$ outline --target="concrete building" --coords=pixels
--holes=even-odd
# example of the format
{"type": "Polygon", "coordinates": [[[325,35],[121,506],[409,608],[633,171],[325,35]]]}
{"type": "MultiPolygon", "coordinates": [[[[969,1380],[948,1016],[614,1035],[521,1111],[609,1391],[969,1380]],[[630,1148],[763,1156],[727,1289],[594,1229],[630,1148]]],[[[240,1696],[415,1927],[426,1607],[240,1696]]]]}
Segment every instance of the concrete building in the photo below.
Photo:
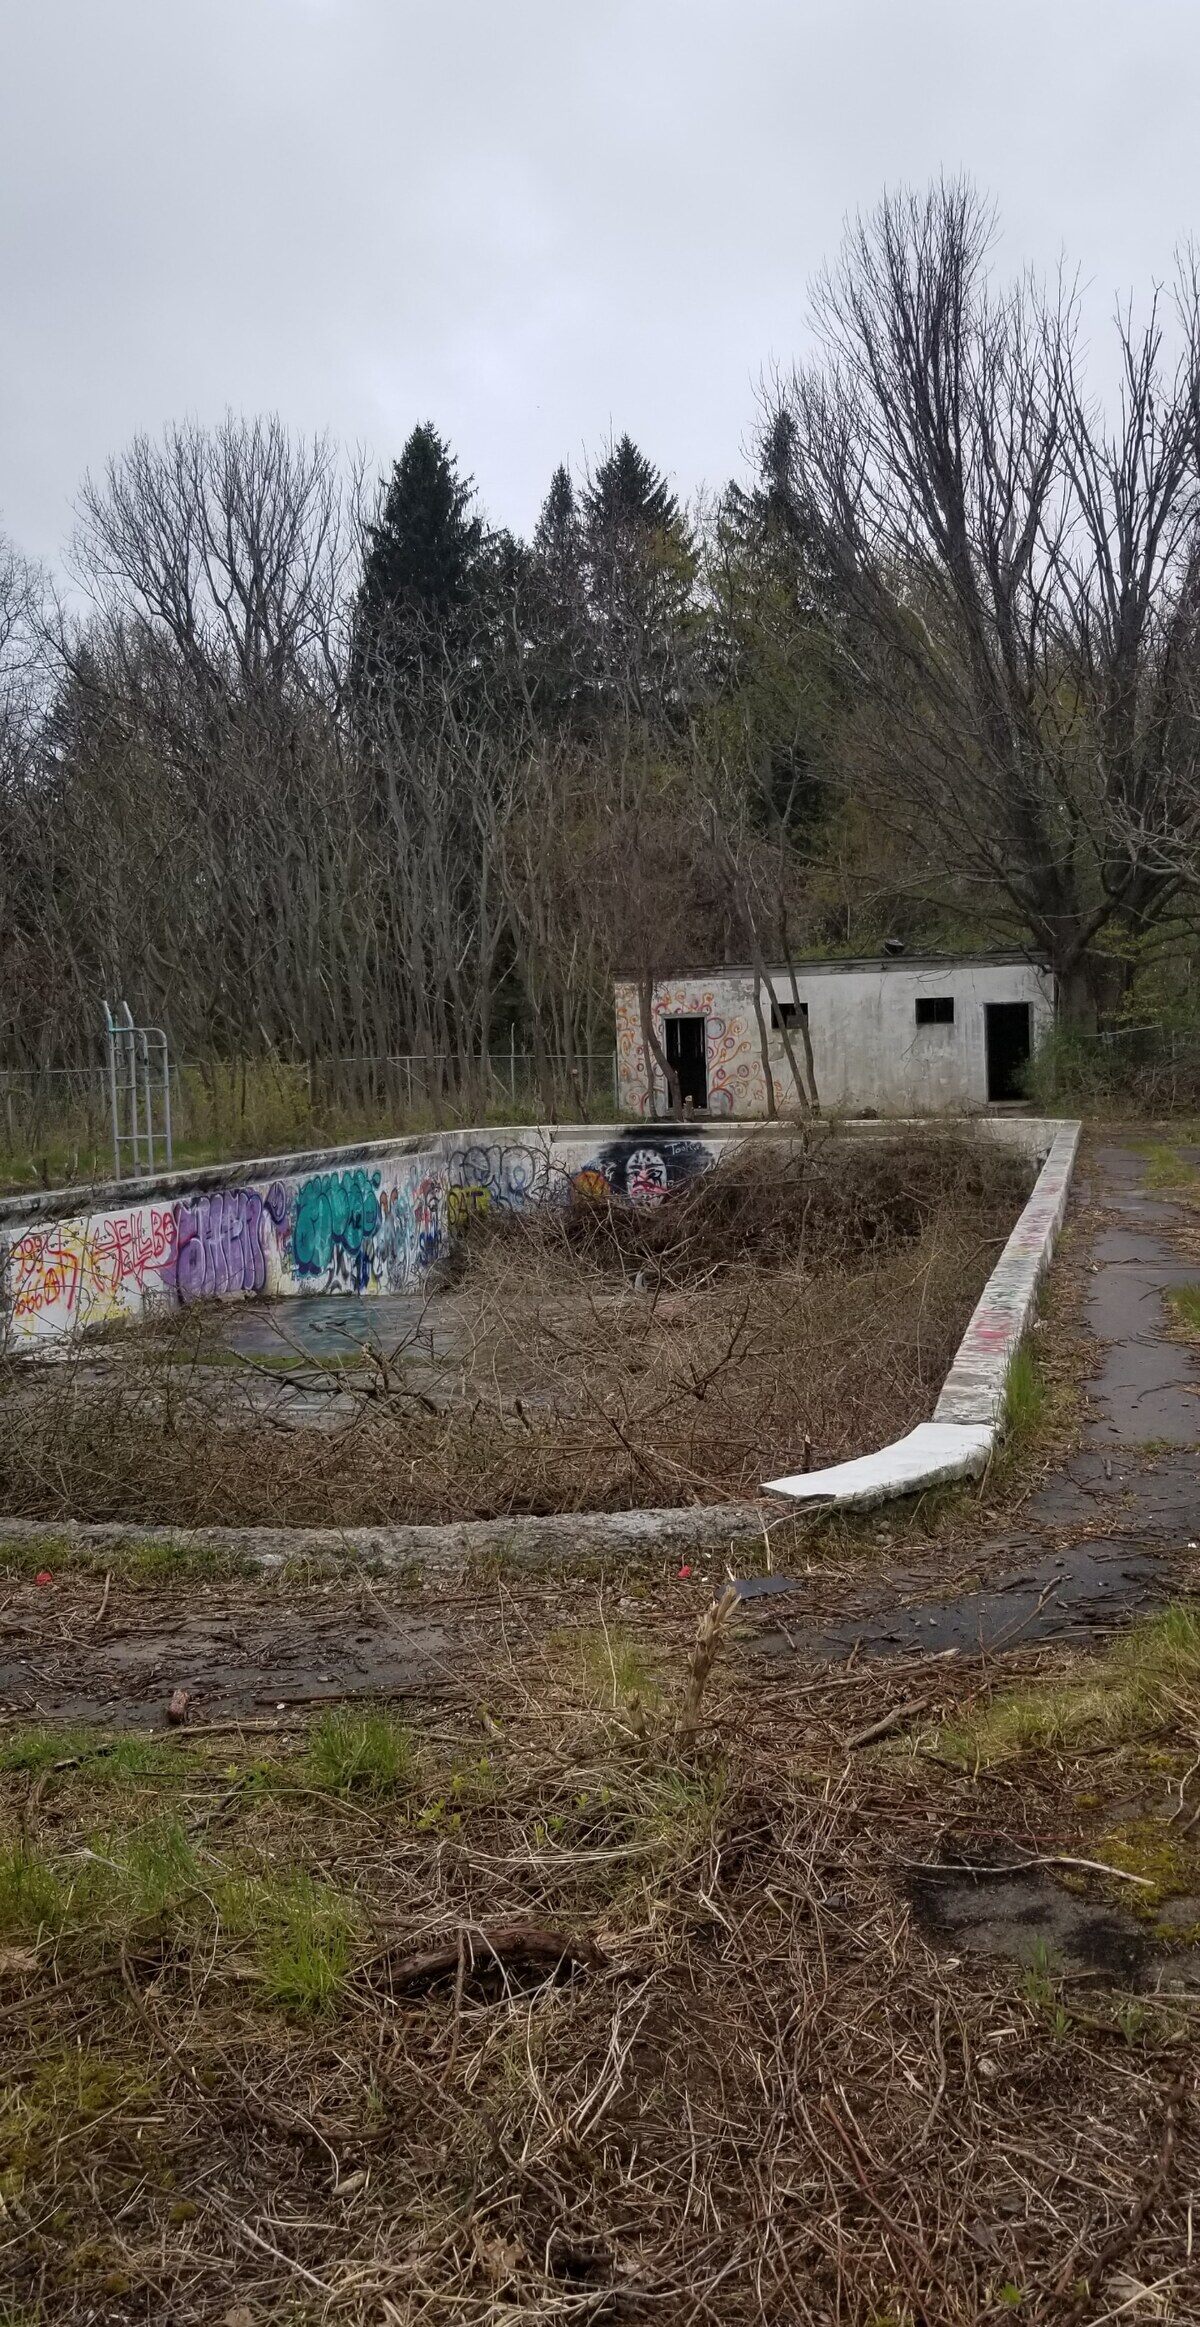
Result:
{"type": "MultiPolygon", "coordinates": [[[[772,970],[755,1006],[756,981],[753,969],[737,966],[677,973],[653,986],[652,1025],[666,1057],[678,1074],[684,1106],[710,1116],[756,1118],[768,1113],[763,1037],[779,1110],[796,1104],[784,1029],[803,1073],[803,1049],[798,1017],[806,1022],[819,1102],[824,1111],[924,1114],[986,1107],[1021,1097],[1024,1068],[1054,1018],[1054,990],[1051,972],[1019,953],[969,956],[886,955],[869,959],[803,961],[790,968],[772,970]]],[[[625,1119],[670,1113],[666,1076],[653,1064],[656,1106],[652,1108],[638,984],[622,979],[615,991],[620,1110],[625,1119]]]]}

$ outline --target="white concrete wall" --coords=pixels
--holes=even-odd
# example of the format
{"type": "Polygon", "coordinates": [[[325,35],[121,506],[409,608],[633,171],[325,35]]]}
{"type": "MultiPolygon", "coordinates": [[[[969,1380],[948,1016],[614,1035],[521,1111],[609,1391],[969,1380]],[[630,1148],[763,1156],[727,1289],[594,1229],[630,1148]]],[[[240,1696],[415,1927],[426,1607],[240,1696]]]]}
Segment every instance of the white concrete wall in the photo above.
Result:
{"type": "MultiPolygon", "coordinates": [[[[807,1003],[816,1082],[823,1110],[922,1114],[984,1107],[988,1103],[984,1010],[989,1002],[1029,1002],[1034,1050],[1053,1024],[1053,985],[1049,975],[1021,959],[936,962],[823,963],[800,966],[795,977],[800,1000],[807,1003]],[[916,999],[949,994],[955,1002],[954,1024],[916,1025],[916,999]]],[[[660,1038],[663,1018],[678,1015],[706,1017],[710,1113],[742,1119],[766,1114],[766,1095],[751,973],[720,970],[664,981],[654,990],[654,1019],[660,1038]]],[[[650,1113],[636,989],[623,983],[616,994],[620,1106],[626,1117],[650,1113]]],[[[768,1045],[778,1105],[785,1108],[794,1096],[782,1036],[772,1031],[768,1045]]],[[[790,976],[776,972],[771,983],[780,1002],[793,998],[790,976]]],[[[655,1070],[659,1112],[667,1113],[667,1094],[661,1072],[655,1070]]],[[[792,1045],[802,1066],[802,1043],[797,1030],[792,1045]]]]}

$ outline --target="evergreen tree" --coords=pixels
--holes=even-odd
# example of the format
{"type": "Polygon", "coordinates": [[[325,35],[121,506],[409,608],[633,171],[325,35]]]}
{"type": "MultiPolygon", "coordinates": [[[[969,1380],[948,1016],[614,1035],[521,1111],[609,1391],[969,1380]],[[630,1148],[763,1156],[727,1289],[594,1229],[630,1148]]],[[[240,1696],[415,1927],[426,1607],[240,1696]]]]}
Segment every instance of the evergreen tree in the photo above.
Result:
{"type": "Polygon", "coordinates": [[[611,702],[622,700],[642,716],[654,711],[672,721],[681,709],[680,657],[693,600],[697,558],[678,503],[661,474],[626,433],[610,448],[583,494],[583,540],[598,691],[611,702]]]}
{"type": "Polygon", "coordinates": [[[561,463],[555,470],[535,529],[533,549],[548,579],[556,588],[571,588],[578,577],[582,553],[582,531],[573,484],[567,467],[561,463]]]}
{"type": "Polygon", "coordinates": [[[456,459],[430,422],[415,426],[395,466],[376,521],[368,529],[368,546],[355,616],[353,667],[356,686],[369,689],[391,680],[404,681],[429,656],[443,657],[461,648],[470,630],[469,611],[480,581],[485,537],[482,520],[472,513],[473,482],[460,476],[456,459]]]}
{"type": "Polygon", "coordinates": [[[602,460],[584,495],[583,504],[589,539],[593,545],[611,537],[668,532],[679,527],[681,512],[662,475],[625,433],[602,460]]]}
{"type": "Polygon", "coordinates": [[[531,675],[536,701],[547,716],[558,721],[581,708],[586,699],[590,669],[589,616],[584,565],[584,535],[570,470],[560,464],[554,473],[535,530],[527,580],[526,612],[531,649],[531,675]]]}

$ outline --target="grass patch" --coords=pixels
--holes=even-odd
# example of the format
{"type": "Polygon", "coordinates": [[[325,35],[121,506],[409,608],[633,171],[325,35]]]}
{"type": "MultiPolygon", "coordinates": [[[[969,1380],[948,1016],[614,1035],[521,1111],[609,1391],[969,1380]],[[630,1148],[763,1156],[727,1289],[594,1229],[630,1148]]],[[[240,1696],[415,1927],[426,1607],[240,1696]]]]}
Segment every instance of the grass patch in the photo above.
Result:
{"type": "Polygon", "coordinates": [[[313,2017],[331,2014],[340,1999],[349,1969],[358,1916],[346,1895],[300,1871],[286,1878],[255,1879],[230,1885],[221,1897],[224,1920],[234,1933],[251,1943],[262,1975],[262,1991],[268,2000],[289,2012],[313,2017]]]}
{"type": "Polygon", "coordinates": [[[183,1766],[180,1756],[146,1738],[128,1735],[107,1738],[85,1729],[33,1727],[17,1730],[0,1739],[0,1773],[39,1775],[50,1773],[69,1774],[62,1764],[75,1765],[71,1773],[99,1783],[124,1783],[132,1780],[180,1776],[183,1766]]]}
{"type": "MultiPolygon", "coordinates": [[[[1146,1817],[1124,1821],[1101,1838],[1096,1854],[1109,1863],[1141,1878],[1138,1887],[1121,1885],[1122,1900],[1135,1914],[1154,1922],[1159,1908],[1171,1898],[1191,1896],[1200,1881],[1200,1855],[1159,1818],[1146,1817]]],[[[1192,1932],[1175,1932],[1174,1937],[1191,1940],[1192,1932]]]]}
{"type": "Polygon", "coordinates": [[[1014,1352],[1007,1372],[1004,1396],[1004,1433],[1014,1450],[1019,1451],[1036,1436],[1045,1418],[1048,1401],[1047,1387],[1034,1353],[1028,1343],[1023,1343],[1014,1352]]]}
{"type": "Polygon", "coordinates": [[[28,1580],[43,1571],[103,1576],[110,1572],[123,1583],[150,1588],[165,1584],[246,1580],[262,1572],[252,1558],[235,1550],[166,1536],[161,1539],[93,1546],[66,1538],[31,1542],[20,1540],[0,1541],[0,1574],[8,1581],[28,1580]]]}
{"type": "Polygon", "coordinates": [[[1136,1150],[1146,1163],[1145,1184],[1148,1190],[1190,1195],[1200,1192],[1200,1171],[1174,1147],[1158,1142],[1144,1142],[1136,1150]]]}
{"type": "Polygon", "coordinates": [[[548,1645],[549,1649],[561,1648],[572,1684],[590,1707],[617,1713],[628,1713],[631,1708],[657,1706],[661,1692],[644,1647],[633,1634],[611,1627],[557,1635],[548,1645]]]}
{"type": "Polygon", "coordinates": [[[306,1762],[313,1783],[336,1793],[362,1793],[378,1798],[395,1792],[411,1783],[417,1768],[416,1745],[410,1729],[385,1711],[359,1711],[346,1708],[326,1713],[310,1732],[306,1762]]]}
{"type": "Polygon", "coordinates": [[[1052,1681],[1030,1688],[1005,1692],[967,1720],[940,1730],[938,1753],[971,1766],[990,1766],[1032,1751],[1059,1750],[1091,1742],[1121,1743],[1153,1733],[1166,1720],[1177,1724],[1180,1694],[1200,1695],[1200,1604],[1177,1603],[1140,1623],[1102,1655],[1052,1681]]]}
{"type": "Polygon", "coordinates": [[[193,1900],[204,1893],[200,1867],[181,1821],[162,1818],[125,1834],[96,1836],[69,1857],[56,1860],[21,1843],[0,1852],[0,1929],[7,1938],[36,1942],[48,1932],[79,1937],[91,1932],[104,1947],[125,1942],[145,1928],[184,1923],[193,1900]]]}
{"type": "Polygon", "coordinates": [[[1174,1321],[1185,1337],[1192,1339],[1200,1339],[1200,1282],[1169,1289],[1167,1298],[1174,1315],[1174,1321]]]}

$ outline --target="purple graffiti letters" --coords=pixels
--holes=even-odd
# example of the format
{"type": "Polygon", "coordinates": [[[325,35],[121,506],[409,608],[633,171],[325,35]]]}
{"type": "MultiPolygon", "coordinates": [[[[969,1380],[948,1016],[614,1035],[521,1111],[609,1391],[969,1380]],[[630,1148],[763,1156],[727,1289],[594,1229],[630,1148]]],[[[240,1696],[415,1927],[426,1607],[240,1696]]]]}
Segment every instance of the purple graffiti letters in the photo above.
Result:
{"type": "MultiPolygon", "coordinates": [[[[266,1282],[266,1253],[262,1199],[254,1189],[239,1189],[199,1197],[178,1207],[175,1279],[181,1303],[228,1294],[262,1292],[266,1282]]],[[[269,1195],[270,1217],[275,1216],[269,1195]]]]}

